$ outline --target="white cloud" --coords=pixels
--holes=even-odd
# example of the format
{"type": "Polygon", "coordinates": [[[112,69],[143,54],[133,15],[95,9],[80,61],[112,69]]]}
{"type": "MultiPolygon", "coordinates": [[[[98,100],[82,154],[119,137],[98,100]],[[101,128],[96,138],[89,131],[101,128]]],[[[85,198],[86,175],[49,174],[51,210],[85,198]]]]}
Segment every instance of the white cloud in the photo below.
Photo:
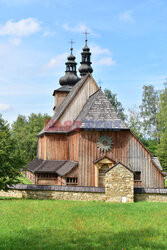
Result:
{"type": "Polygon", "coordinates": [[[120,14],[119,17],[120,20],[124,22],[132,22],[130,23],[134,22],[134,20],[132,16],[132,12],[134,11],[130,10],[129,11],[125,11],[125,12],[120,14]]]}
{"type": "Polygon", "coordinates": [[[10,36],[14,36],[23,37],[28,36],[37,32],[41,29],[39,21],[33,18],[26,18],[28,19],[23,19],[17,22],[11,21],[13,20],[8,20],[5,25],[0,25],[0,36],[6,36],[6,35],[10,36]]]}
{"type": "Polygon", "coordinates": [[[88,28],[85,24],[81,23],[80,23],[75,26],[69,26],[68,22],[67,24],[66,22],[64,25],[63,23],[63,28],[67,31],[81,33],[81,32],[85,32],[86,29],[87,31],[88,32],[92,34],[94,32],[90,31],[92,30],[88,28]]]}
{"type": "Polygon", "coordinates": [[[19,38],[12,38],[14,39],[10,39],[10,41],[11,45],[16,46],[16,47],[20,45],[21,43],[21,39],[19,38]]]}
{"type": "Polygon", "coordinates": [[[56,32],[54,31],[50,31],[48,30],[44,32],[43,35],[45,37],[51,37],[56,35],[56,32]]]}
{"type": "Polygon", "coordinates": [[[107,54],[108,56],[110,53],[110,51],[108,49],[102,48],[101,47],[97,45],[90,46],[91,48],[91,50],[92,54],[97,55],[107,54]]]}
{"type": "Polygon", "coordinates": [[[104,57],[100,59],[97,63],[98,65],[102,65],[111,66],[115,65],[115,61],[113,61],[112,57],[104,57]]]}
{"type": "Polygon", "coordinates": [[[92,43],[91,50],[92,54],[94,63],[98,65],[102,65],[111,66],[115,65],[116,62],[113,60],[111,51],[109,49],[100,47],[99,45],[93,44],[92,43]]]}
{"type": "Polygon", "coordinates": [[[11,109],[11,106],[8,104],[6,104],[0,103],[0,112],[7,111],[11,109]]]}
{"type": "Polygon", "coordinates": [[[47,65],[44,66],[46,67],[44,68],[49,69],[62,66],[62,64],[63,66],[68,55],[67,53],[63,53],[65,54],[61,54],[51,59],[47,65]]]}

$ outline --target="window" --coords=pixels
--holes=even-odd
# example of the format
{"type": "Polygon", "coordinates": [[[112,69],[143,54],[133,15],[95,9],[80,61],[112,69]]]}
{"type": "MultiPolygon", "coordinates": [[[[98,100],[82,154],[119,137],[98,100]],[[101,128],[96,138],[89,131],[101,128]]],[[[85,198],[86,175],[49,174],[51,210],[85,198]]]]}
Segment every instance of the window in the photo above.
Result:
{"type": "Polygon", "coordinates": [[[136,181],[140,181],[141,179],[141,171],[136,171],[134,177],[135,182],[136,181]]]}
{"type": "Polygon", "coordinates": [[[39,173],[38,176],[39,179],[53,179],[57,178],[57,174],[53,173],[39,173]]]}
{"type": "Polygon", "coordinates": [[[67,184],[77,184],[78,182],[78,178],[76,177],[67,177],[66,180],[67,184]]]}

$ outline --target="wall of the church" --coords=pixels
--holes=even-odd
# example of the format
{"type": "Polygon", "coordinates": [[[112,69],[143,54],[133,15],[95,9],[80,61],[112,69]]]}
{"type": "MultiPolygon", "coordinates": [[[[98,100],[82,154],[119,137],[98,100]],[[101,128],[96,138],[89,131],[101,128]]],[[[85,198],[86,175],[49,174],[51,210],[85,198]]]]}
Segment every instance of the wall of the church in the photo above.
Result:
{"type": "Polygon", "coordinates": [[[38,155],[40,159],[49,160],[70,160],[79,162],[78,171],[78,185],[85,186],[95,186],[95,166],[93,162],[99,158],[104,156],[105,154],[99,150],[97,146],[97,142],[99,137],[103,135],[107,135],[112,137],[113,142],[113,146],[111,151],[109,151],[106,155],[110,158],[117,162],[121,162],[125,165],[129,167],[134,171],[141,171],[141,176],[142,182],[135,182],[135,187],[164,188],[164,178],[159,171],[152,161],[150,154],[133,134],[128,130],[123,130],[121,131],[109,131],[105,132],[99,131],[82,131],[70,133],[68,136],[65,134],[56,134],[46,135],[39,138],[38,155]]]}
{"type": "Polygon", "coordinates": [[[62,92],[58,91],[60,92],[56,92],[54,97],[55,99],[55,107],[54,112],[56,112],[58,107],[59,107],[64,100],[66,96],[67,96],[69,92],[62,92]]]}
{"type": "Polygon", "coordinates": [[[39,137],[38,146],[38,157],[39,159],[50,160],[68,160],[68,139],[66,134],[49,134],[47,135],[42,136],[44,137],[39,137]]]}
{"type": "Polygon", "coordinates": [[[97,148],[97,142],[99,137],[105,134],[112,137],[113,142],[113,146],[112,150],[105,154],[116,162],[121,162],[135,171],[141,171],[141,176],[142,180],[141,187],[153,187],[160,188],[164,187],[164,178],[160,172],[157,168],[153,163],[151,159],[151,155],[149,153],[137,139],[132,135],[130,131],[126,130],[122,131],[110,131],[106,132],[94,131],[84,131],[80,132],[79,143],[79,154],[78,158],[79,164],[79,185],[90,186],[95,186],[95,167],[93,162],[97,159],[106,155],[97,148]]]}

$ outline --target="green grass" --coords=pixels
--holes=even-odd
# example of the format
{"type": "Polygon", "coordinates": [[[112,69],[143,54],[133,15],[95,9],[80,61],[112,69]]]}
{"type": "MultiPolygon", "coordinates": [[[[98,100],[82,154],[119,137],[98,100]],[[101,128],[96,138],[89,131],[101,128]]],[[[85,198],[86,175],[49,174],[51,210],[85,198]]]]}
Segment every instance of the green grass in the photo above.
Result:
{"type": "Polygon", "coordinates": [[[167,187],[167,180],[165,180],[165,187],[167,187]]]}
{"type": "Polygon", "coordinates": [[[18,178],[21,182],[23,184],[32,184],[32,182],[27,178],[23,176],[22,176],[18,178]]]}
{"type": "Polygon", "coordinates": [[[131,204],[113,204],[101,202],[58,201],[52,200],[0,200],[0,249],[17,249],[15,250],[32,249],[108,249],[166,249],[167,243],[167,203],[149,203],[143,202],[131,204]]]}

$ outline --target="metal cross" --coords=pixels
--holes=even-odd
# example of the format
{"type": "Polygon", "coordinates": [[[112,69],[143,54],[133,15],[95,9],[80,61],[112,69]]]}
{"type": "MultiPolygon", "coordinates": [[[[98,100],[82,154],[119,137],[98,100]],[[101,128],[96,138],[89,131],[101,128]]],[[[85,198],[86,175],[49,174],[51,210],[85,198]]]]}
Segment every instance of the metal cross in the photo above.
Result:
{"type": "Polygon", "coordinates": [[[99,79],[98,83],[100,87],[101,90],[101,86],[103,82],[100,80],[99,79]]]}
{"type": "Polygon", "coordinates": [[[86,29],[85,32],[82,33],[85,35],[85,41],[87,45],[87,35],[90,34],[86,29]]]}
{"type": "Polygon", "coordinates": [[[69,43],[71,44],[71,48],[70,49],[72,54],[73,46],[74,42],[75,43],[71,38],[71,41],[69,43]]]}

